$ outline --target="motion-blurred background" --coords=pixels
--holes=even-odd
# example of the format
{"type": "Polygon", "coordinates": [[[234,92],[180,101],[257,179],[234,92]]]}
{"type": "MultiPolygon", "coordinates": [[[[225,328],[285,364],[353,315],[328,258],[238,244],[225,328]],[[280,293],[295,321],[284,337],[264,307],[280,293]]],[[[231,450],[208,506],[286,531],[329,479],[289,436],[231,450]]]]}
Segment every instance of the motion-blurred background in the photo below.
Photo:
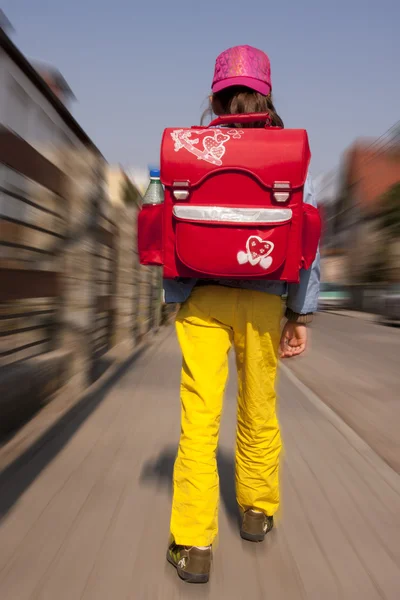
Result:
{"type": "MultiPolygon", "coordinates": [[[[9,528],[14,509],[31,485],[38,486],[40,469],[16,482],[14,472],[49,427],[53,427],[92,387],[112,380],[128,361],[171,321],[176,307],[162,305],[160,272],[139,266],[136,247],[136,219],[147,184],[149,166],[158,164],[158,148],[163,127],[198,124],[210,86],[214,59],[220,51],[232,45],[247,43],[264,49],[271,57],[275,104],[287,127],[305,127],[309,132],[313,155],[312,172],[324,223],[320,309],[312,327],[312,348],[308,355],[288,366],[290,372],[356,433],[380,461],[365,477],[374,481],[375,503],[360,507],[357,497],[369,497],[361,483],[350,492],[357,513],[374,522],[376,505],[387,507],[387,527],[393,531],[400,465],[399,425],[400,221],[400,120],[399,35],[400,3],[393,1],[339,0],[335,3],[287,0],[273,5],[257,0],[245,3],[137,2],[91,0],[65,3],[24,0],[4,0],[0,18],[0,456],[3,527],[9,528]],[[378,479],[383,467],[391,471],[384,484],[378,479]],[[389,476],[392,495],[381,497],[389,476]]],[[[399,545],[389,540],[377,559],[362,557],[362,548],[378,546],[377,537],[366,540],[353,532],[346,542],[355,550],[347,563],[352,577],[341,579],[340,550],[326,555],[336,582],[314,587],[295,560],[303,584],[282,592],[284,598],[391,598],[398,598],[399,545]]],[[[51,559],[25,588],[14,566],[25,540],[21,533],[20,544],[0,557],[0,589],[5,600],[28,598],[84,598],[82,588],[59,584],[56,596],[43,592],[51,559]]],[[[179,590],[163,593],[161,588],[140,588],[134,599],[187,597],[179,590]]],[[[218,598],[243,598],[246,593],[219,580],[218,598]]],[[[339,472],[336,490],[355,481],[336,456],[339,472]]],[[[330,534],[317,533],[319,547],[325,552],[330,534]]],[[[160,365],[149,360],[147,368],[166,385],[158,370],[160,365]]],[[[260,587],[253,597],[266,599],[269,587],[260,587]]],[[[110,598],[114,579],[110,578],[105,597],[110,598]]],[[[274,557],[277,573],[284,558],[274,557]]],[[[158,453],[156,441],[146,458],[158,453]]],[[[171,370],[180,371],[178,354],[171,370]]],[[[295,558],[303,553],[292,548],[295,558]]]]}

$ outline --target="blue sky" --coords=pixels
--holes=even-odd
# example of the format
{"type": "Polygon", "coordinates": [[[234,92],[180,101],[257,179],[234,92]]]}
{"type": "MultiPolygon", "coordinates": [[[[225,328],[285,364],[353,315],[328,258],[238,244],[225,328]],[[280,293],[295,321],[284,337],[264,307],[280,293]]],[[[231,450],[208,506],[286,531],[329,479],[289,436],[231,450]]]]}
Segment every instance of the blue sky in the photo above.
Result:
{"type": "Polygon", "coordinates": [[[197,124],[210,87],[215,57],[222,50],[235,44],[250,44],[261,48],[271,56],[275,103],[287,126],[308,128],[313,155],[313,175],[328,170],[338,162],[342,151],[358,136],[378,136],[400,118],[399,34],[400,4],[397,0],[338,0],[331,2],[316,0],[246,0],[223,2],[176,0],[145,2],[138,0],[71,0],[67,3],[54,0],[2,0],[2,8],[15,28],[14,41],[28,57],[52,63],[61,70],[79,100],[73,108],[74,115],[110,161],[141,166],[157,162],[159,141],[164,127],[197,124]]]}

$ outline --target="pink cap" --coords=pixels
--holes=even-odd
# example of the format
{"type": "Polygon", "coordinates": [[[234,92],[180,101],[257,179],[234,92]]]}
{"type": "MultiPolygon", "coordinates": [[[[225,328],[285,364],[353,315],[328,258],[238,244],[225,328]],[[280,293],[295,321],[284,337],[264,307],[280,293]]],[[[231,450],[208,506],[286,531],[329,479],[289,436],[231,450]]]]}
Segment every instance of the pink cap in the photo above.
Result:
{"type": "Polygon", "coordinates": [[[270,93],[272,88],[271,77],[270,61],[267,55],[262,51],[247,45],[230,48],[223,52],[217,57],[212,87],[212,91],[215,93],[232,86],[246,86],[266,96],[270,93]]]}

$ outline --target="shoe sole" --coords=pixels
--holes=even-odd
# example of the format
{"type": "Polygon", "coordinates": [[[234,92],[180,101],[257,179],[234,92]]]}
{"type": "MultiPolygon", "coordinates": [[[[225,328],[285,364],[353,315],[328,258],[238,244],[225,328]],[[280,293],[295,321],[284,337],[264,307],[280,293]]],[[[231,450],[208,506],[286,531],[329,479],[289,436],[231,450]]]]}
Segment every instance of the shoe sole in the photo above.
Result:
{"type": "Polygon", "coordinates": [[[253,534],[249,533],[242,529],[240,531],[240,535],[243,540],[253,542],[259,543],[264,541],[265,540],[265,536],[272,531],[273,527],[273,526],[268,529],[266,533],[258,534],[253,534]]]}
{"type": "Polygon", "coordinates": [[[168,551],[166,557],[168,562],[176,569],[178,574],[181,579],[187,583],[192,583],[197,584],[208,583],[209,579],[209,574],[197,574],[189,573],[180,569],[178,565],[177,565],[170,556],[168,551]]]}
{"type": "Polygon", "coordinates": [[[255,542],[263,542],[266,534],[251,534],[245,531],[241,530],[240,533],[242,539],[246,541],[255,542]]]}

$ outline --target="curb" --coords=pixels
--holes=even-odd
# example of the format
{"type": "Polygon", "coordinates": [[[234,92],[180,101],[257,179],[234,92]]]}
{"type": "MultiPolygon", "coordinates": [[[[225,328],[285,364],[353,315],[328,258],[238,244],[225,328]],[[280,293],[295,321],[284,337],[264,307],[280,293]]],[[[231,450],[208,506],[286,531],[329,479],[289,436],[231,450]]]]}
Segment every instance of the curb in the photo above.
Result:
{"type": "Polygon", "coordinates": [[[280,371],[292,382],[307,399],[331,424],[348,442],[357,453],[362,456],[364,460],[372,466],[375,470],[396,493],[400,495],[400,477],[396,471],[364,440],[345,421],[314,392],[287,366],[280,362],[280,371]]]}
{"type": "Polygon", "coordinates": [[[344,309],[340,310],[321,309],[317,312],[325,314],[331,314],[344,317],[350,318],[354,318],[360,320],[377,323],[377,315],[370,313],[363,312],[359,311],[353,311],[344,309]]]}

